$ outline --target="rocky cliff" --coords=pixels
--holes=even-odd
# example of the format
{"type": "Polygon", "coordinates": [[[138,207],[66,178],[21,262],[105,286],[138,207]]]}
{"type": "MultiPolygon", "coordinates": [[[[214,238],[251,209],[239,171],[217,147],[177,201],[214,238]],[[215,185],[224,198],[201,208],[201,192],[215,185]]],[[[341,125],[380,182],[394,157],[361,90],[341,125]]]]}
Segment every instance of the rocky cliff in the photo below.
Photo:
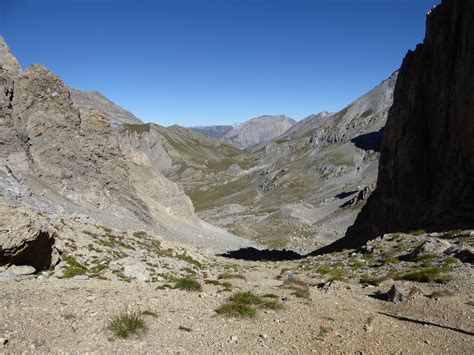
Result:
{"type": "Polygon", "coordinates": [[[474,223],[474,117],[474,0],[445,0],[428,14],[424,43],[417,46],[416,51],[409,51],[402,64],[394,95],[394,103],[390,111],[384,135],[376,190],[344,238],[331,247],[336,248],[356,246],[367,240],[388,232],[418,229],[441,230],[472,227],[474,223]]]}

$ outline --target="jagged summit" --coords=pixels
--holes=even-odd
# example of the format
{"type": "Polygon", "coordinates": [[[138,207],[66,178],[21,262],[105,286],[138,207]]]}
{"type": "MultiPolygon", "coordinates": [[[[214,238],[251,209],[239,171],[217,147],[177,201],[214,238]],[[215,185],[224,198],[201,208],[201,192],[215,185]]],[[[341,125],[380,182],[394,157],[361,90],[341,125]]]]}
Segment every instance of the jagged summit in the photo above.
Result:
{"type": "Polygon", "coordinates": [[[14,73],[18,73],[21,71],[21,67],[19,63],[15,57],[12,53],[4,38],[0,35],[0,68],[14,73]]]}

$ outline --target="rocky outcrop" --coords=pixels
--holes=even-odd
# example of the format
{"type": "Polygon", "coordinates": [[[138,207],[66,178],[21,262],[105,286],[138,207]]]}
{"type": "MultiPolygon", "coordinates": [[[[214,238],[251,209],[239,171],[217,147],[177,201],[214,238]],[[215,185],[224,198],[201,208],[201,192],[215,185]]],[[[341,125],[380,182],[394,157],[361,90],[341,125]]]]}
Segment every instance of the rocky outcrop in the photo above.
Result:
{"type": "MultiPolygon", "coordinates": [[[[2,203],[0,206],[0,266],[5,264],[22,265],[28,265],[33,267],[37,270],[42,270],[47,269],[59,262],[59,254],[55,246],[55,240],[56,232],[47,218],[36,212],[16,205],[2,203]]],[[[15,268],[15,274],[21,275],[15,268]]]]}
{"type": "Polygon", "coordinates": [[[86,91],[70,88],[71,96],[74,103],[78,105],[81,110],[92,108],[106,116],[109,120],[112,127],[116,127],[122,124],[139,124],[144,123],[134,115],[111,101],[106,97],[97,91],[86,91]]]}
{"type": "Polygon", "coordinates": [[[266,116],[260,116],[244,122],[237,125],[223,136],[222,136],[221,140],[226,143],[237,147],[241,149],[246,149],[263,142],[268,141],[279,136],[296,124],[294,120],[284,115],[268,115],[266,116]]]}
{"type": "Polygon", "coordinates": [[[348,231],[346,236],[331,247],[340,248],[360,245],[367,240],[389,232],[423,228],[429,230],[441,230],[474,227],[474,116],[474,0],[445,0],[428,14],[426,36],[423,44],[418,45],[415,51],[409,51],[402,64],[395,90],[394,103],[390,111],[384,135],[376,190],[352,227],[348,231]]]}

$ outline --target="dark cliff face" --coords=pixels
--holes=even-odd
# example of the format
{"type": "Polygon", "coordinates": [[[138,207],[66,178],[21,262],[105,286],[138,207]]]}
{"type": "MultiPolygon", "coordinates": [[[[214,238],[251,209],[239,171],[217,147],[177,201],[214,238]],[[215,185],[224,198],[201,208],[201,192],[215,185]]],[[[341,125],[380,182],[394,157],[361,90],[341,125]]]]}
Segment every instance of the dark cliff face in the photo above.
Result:
{"type": "Polygon", "coordinates": [[[403,62],[395,89],[394,100],[386,125],[380,161],[377,188],[353,225],[348,230],[345,237],[332,245],[332,249],[357,246],[368,240],[388,232],[405,231],[421,228],[428,230],[443,230],[474,226],[474,0],[445,0],[428,15],[424,43],[417,46],[416,50],[407,54],[403,62]]]}

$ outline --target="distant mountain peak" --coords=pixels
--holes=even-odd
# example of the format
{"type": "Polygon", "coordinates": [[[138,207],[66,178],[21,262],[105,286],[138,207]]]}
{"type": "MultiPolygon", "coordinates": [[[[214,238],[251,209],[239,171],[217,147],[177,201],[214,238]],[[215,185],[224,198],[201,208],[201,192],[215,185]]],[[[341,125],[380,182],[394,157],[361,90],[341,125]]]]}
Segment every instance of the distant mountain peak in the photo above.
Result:
{"type": "Polygon", "coordinates": [[[112,127],[116,127],[122,124],[142,124],[143,122],[130,112],[114,103],[101,93],[95,90],[86,91],[70,88],[71,96],[72,100],[83,110],[88,108],[92,108],[104,114],[109,120],[112,127]]]}

